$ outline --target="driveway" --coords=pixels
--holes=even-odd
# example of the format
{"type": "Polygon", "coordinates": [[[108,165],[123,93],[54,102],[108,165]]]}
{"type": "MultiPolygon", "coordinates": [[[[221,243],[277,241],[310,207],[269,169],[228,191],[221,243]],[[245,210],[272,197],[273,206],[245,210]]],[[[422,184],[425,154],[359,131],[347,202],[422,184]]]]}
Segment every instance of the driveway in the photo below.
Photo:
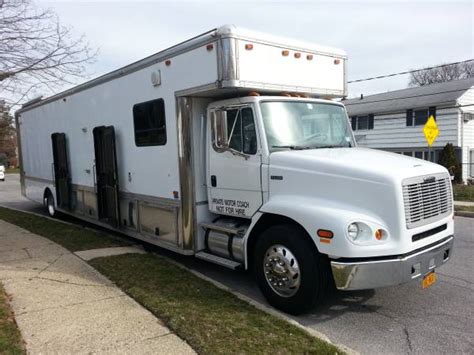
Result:
{"type": "MultiPolygon", "coordinates": [[[[429,289],[422,289],[420,281],[396,287],[356,292],[337,292],[325,305],[314,311],[294,319],[303,324],[327,335],[333,342],[347,345],[353,349],[365,354],[406,354],[410,353],[425,354],[471,353],[474,348],[473,334],[474,324],[474,218],[455,217],[455,249],[451,260],[444,266],[438,270],[438,282],[429,289]]],[[[245,295],[266,303],[249,274],[244,272],[235,272],[188,257],[174,256],[175,259],[245,295]]],[[[18,175],[8,175],[5,183],[0,183],[0,204],[25,210],[37,212],[41,211],[41,207],[21,197],[18,175]]]]}

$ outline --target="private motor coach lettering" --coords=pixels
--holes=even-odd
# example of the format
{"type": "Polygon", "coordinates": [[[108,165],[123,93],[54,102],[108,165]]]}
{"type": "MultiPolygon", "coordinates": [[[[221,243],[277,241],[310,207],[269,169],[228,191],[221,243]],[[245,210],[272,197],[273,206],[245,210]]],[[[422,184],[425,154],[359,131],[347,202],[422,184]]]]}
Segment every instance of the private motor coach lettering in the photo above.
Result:
{"type": "Polygon", "coordinates": [[[216,210],[220,213],[230,214],[235,215],[241,216],[245,216],[248,209],[250,205],[248,201],[236,200],[231,199],[213,198],[212,202],[215,206],[216,210]]]}

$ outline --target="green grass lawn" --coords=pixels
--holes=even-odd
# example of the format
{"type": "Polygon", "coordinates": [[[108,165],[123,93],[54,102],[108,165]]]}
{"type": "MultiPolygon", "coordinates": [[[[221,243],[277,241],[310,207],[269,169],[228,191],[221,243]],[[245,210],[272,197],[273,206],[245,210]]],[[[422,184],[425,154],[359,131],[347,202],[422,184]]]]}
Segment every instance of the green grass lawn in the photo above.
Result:
{"type": "Polygon", "coordinates": [[[0,218],[8,222],[19,226],[34,233],[47,238],[53,241],[71,251],[76,251],[119,246],[126,246],[132,244],[127,239],[96,231],[76,225],[72,225],[56,221],[49,220],[45,218],[27,213],[0,207],[0,218]]]}
{"type": "Polygon", "coordinates": [[[18,329],[8,302],[8,298],[4,290],[0,285],[0,354],[26,354],[23,341],[21,337],[20,331],[18,329]]]}
{"type": "Polygon", "coordinates": [[[229,354],[233,353],[246,354],[250,353],[255,354],[343,354],[340,349],[312,336],[283,320],[259,310],[229,293],[177,266],[160,256],[152,254],[130,254],[91,260],[90,264],[115,283],[128,294],[165,322],[167,326],[179,336],[187,341],[199,354],[229,354]]]}
{"type": "Polygon", "coordinates": [[[20,171],[20,169],[18,168],[7,168],[5,172],[5,173],[9,174],[7,173],[19,173],[20,171]]]}
{"type": "Polygon", "coordinates": [[[474,213],[474,206],[462,206],[456,205],[455,206],[454,205],[455,211],[472,212],[474,213]]]}
{"type": "MultiPolygon", "coordinates": [[[[226,353],[299,354],[344,354],[340,349],[320,339],[313,337],[301,329],[281,319],[259,310],[226,291],[220,289],[210,283],[199,278],[190,272],[174,264],[165,258],[154,254],[129,254],[91,260],[90,264],[115,283],[119,287],[149,310],[165,323],[169,328],[186,341],[200,354],[226,353]]],[[[15,224],[32,232],[46,237],[70,250],[82,250],[128,244],[116,237],[21,212],[0,208],[0,219],[15,224]]]]}
{"type": "Polygon", "coordinates": [[[474,202],[474,185],[465,185],[455,184],[457,185],[453,185],[453,190],[454,200],[459,201],[470,201],[474,202]]]}

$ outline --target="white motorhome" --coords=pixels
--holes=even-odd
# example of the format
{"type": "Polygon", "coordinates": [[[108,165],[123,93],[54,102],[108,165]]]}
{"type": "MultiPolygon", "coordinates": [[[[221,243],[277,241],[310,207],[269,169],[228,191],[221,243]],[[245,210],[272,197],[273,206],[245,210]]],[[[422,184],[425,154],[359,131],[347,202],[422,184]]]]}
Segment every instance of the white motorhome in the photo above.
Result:
{"type": "Polygon", "coordinates": [[[256,33],[229,26],[223,26],[52,97],[27,103],[16,115],[20,142],[22,193],[30,199],[44,204],[52,216],[59,211],[182,254],[191,255],[226,267],[252,269],[261,290],[271,304],[287,312],[300,313],[321,301],[331,283],[341,290],[355,290],[395,285],[421,278],[425,287],[435,280],[434,270],[450,258],[453,242],[453,200],[449,174],[443,167],[425,161],[385,152],[356,147],[344,105],[330,99],[346,96],[346,54],[340,50],[256,33]]]}

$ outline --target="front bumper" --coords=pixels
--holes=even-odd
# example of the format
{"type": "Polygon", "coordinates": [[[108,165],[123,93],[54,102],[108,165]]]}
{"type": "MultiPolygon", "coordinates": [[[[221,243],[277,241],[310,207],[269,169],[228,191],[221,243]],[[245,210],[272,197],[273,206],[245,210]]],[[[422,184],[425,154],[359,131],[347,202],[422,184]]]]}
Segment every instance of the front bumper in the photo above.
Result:
{"type": "Polygon", "coordinates": [[[370,289],[395,285],[405,283],[423,276],[448,261],[451,255],[454,237],[450,236],[442,241],[421,250],[415,251],[406,255],[359,260],[331,261],[331,267],[337,289],[342,290],[353,290],[370,289]]]}

